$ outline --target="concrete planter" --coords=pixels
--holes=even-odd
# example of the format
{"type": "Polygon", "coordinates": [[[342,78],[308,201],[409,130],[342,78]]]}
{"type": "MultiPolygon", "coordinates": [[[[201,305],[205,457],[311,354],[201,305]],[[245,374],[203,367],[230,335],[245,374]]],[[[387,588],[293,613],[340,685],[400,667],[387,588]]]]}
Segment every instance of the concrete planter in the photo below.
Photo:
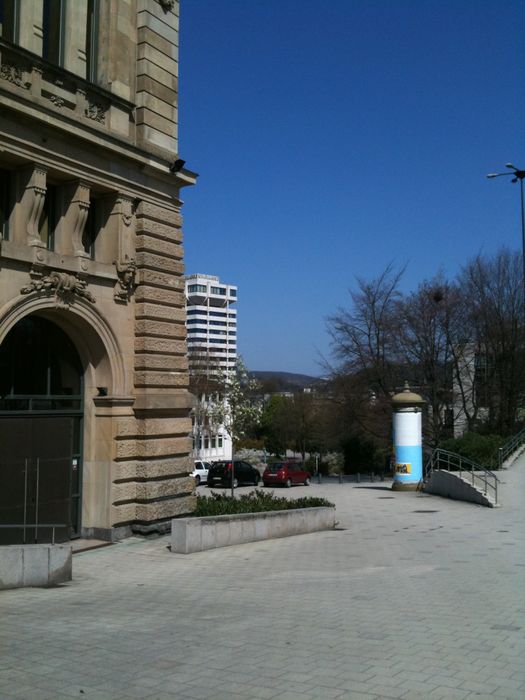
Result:
{"type": "Polygon", "coordinates": [[[243,543],[307,533],[335,528],[335,507],[314,507],[301,509],[230,515],[175,519],[172,520],[171,553],[190,553],[243,543]]]}
{"type": "Polygon", "coordinates": [[[55,585],[72,580],[72,549],[70,545],[62,544],[34,544],[32,545],[9,545],[0,547],[0,589],[5,589],[25,587],[43,587],[55,585]]]}

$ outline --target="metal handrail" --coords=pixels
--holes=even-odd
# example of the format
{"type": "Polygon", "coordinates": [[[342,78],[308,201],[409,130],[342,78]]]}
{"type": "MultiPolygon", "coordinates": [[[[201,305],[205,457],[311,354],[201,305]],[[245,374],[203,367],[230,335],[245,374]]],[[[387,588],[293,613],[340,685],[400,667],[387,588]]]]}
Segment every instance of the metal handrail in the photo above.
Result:
{"type": "Polygon", "coordinates": [[[494,493],[494,503],[497,504],[499,478],[495,473],[483,466],[478,464],[467,458],[456,453],[439,448],[435,448],[425,466],[425,479],[428,479],[431,473],[436,469],[445,469],[448,471],[457,471],[461,477],[463,471],[471,473],[472,486],[477,478],[484,484],[484,494],[487,495],[488,488],[492,489],[494,493]],[[482,472],[478,475],[474,472],[482,472]]]}
{"type": "Polygon", "coordinates": [[[525,443],[525,426],[523,429],[507,441],[503,446],[499,448],[498,453],[498,463],[500,470],[504,462],[507,458],[512,453],[523,444],[525,443]]]}
{"type": "Polygon", "coordinates": [[[27,528],[34,527],[38,533],[38,528],[52,528],[52,540],[51,544],[55,544],[55,529],[69,527],[64,523],[22,523],[19,524],[0,524],[0,528],[13,529],[19,528],[24,529],[23,544],[26,544],[25,539],[25,529],[27,528]]]}

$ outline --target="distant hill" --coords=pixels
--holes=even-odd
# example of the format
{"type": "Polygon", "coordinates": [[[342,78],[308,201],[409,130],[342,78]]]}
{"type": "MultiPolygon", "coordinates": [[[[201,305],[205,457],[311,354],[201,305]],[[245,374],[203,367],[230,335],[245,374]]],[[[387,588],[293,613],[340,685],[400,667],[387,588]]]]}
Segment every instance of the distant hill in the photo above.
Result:
{"type": "Polygon", "coordinates": [[[322,378],[306,375],[287,372],[271,371],[251,371],[250,374],[261,383],[264,391],[269,393],[280,391],[292,391],[309,387],[313,387],[326,383],[322,378]]]}

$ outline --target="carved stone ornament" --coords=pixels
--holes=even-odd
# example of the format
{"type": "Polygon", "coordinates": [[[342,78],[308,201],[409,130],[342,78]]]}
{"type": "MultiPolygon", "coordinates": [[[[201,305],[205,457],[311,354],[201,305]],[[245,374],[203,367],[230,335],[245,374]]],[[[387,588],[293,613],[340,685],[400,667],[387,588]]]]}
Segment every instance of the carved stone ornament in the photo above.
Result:
{"type": "Polygon", "coordinates": [[[105,121],[106,110],[101,104],[97,103],[90,103],[85,111],[86,117],[104,125],[105,121]]]}
{"type": "Polygon", "coordinates": [[[136,264],[134,259],[126,259],[124,262],[114,261],[117,271],[118,279],[114,289],[114,299],[117,301],[121,301],[128,302],[134,291],[135,287],[136,264]]]}
{"type": "Polygon", "coordinates": [[[28,294],[35,293],[46,296],[55,296],[55,306],[68,308],[74,302],[76,297],[84,298],[92,303],[96,302],[95,297],[87,290],[87,281],[79,276],[60,271],[52,270],[46,275],[43,274],[43,268],[33,266],[30,273],[31,280],[29,284],[20,290],[21,294],[28,294]]]}
{"type": "Polygon", "coordinates": [[[0,77],[5,80],[17,86],[25,89],[29,89],[30,83],[23,80],[23,76],[24,72],[21,67],[4,63],[0,67],[0,77]]]}
{"type": "Polygon", "coordinates": [[[49,98],[50,100],[55,106],[56,107],[60,109],[65,105],[65,101],[63,98],[56,95],[51,95],[49,98]]]}
{"type": "Polygon", "coordinates": [[[175,4],[175,0],[159,0],[159,2],[164,12],[168,12],[168,11],[173,9],[175,4]]]}

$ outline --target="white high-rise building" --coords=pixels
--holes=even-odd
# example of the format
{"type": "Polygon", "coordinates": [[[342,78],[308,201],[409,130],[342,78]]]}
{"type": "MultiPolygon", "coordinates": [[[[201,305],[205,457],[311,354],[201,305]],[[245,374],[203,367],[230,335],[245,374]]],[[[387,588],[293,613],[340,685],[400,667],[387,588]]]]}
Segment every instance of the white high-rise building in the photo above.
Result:
{"type": "Polygon", "coordinates": [[[221,284],[218,276],[195,274],[186,277],[185,285],[187,317],[187,339],[191,373],[201,370],[204,363],[213,368],[219,367],[224,370],[233,369],[236,363],[237,353],[237,310],[231,306],[237,301],[237,287],[233,285],[221,284]]]}
{"type": "MultiPolygon", "coordinates": [[[[237,300],[237,289],[235,285],[222,284],[217,276],[201,274],[186,276],[185,283],[187,322],[187,339],[190,375],[196,380],[214,373],[217,369],[225,371],[235,368],[237,357],[237,310],[233,306],[237,300]]],[[[193,456],[203,460],[217,460],[231,458],[232,450],[231,440],[223,426],[213,426],[210,421],[210,411],[213,398],[206,393],[206,383],[201,381],[201,388],[196,393],[196,404],[192,413],[193,456]]]]}

